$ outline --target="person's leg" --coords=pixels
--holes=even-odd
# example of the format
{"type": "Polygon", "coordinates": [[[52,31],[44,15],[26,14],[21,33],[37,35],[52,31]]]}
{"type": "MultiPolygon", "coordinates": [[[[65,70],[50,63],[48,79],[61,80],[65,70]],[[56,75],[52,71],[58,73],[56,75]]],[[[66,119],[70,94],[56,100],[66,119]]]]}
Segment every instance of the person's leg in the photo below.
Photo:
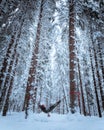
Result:
{"type": "Polygon", "coordinates": [[[47,112],[51,112],[61,101],[61,100],[51,106],[47,109],[47,112]]]}

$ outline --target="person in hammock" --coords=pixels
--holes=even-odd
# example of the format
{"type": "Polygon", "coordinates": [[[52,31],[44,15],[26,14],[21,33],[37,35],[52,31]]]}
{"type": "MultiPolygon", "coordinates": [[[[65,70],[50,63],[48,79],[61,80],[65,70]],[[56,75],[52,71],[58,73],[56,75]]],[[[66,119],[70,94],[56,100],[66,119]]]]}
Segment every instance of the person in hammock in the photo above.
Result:
{"type": "Polygon", "coordinates": [[[52,111],[61,101],[60,99],[59,101],[52,105],[48,108],[44,107],[46,106],[42,104],[43,105],[39,105],[40,109],[45,113],[48,113],[52,111]]]}
{"type": "Polygon", "coordinates": [[[41,110],[45,113],[48,113],[48,116],[50,116],[49,113],[50,112],[62,101],[65,97],[64,98],[58,101],[54,104],[49,107],[50,108],[46,108],[44,104],[40,105],[39,106],[41,110]]]}

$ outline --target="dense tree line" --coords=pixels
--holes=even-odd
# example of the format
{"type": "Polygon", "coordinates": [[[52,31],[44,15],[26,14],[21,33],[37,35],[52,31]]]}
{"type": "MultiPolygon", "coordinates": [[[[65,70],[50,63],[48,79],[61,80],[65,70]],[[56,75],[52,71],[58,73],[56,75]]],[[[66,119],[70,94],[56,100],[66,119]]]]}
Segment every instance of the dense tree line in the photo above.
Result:
{"type": "Polygon", "coordinates": [[[64,114],[69,112],[73,113],[78,112],[85,115],[92,115],[102,117],[104,110],[104,47],[103,42],[104,38],[103,33],[104,35],[104,1],[102,0],[45,0],[26,0],[28,1],[20,0],[1,0],[0,5],[0,72],[0,111],[4,117],[8,111],[25,111],[27,119],[30,110],[37,113],[42,112],[38,105],[44,103],[48,107],[55,102],[65,97],[61,102],[52,112],[64,114]]]}

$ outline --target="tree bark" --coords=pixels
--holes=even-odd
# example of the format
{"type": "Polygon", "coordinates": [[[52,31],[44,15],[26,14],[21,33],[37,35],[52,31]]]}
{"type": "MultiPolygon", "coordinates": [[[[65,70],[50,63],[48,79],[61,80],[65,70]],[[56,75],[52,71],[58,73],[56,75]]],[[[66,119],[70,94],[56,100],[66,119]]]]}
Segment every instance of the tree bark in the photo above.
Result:
{"type": "Polygon", "coordinates": [[[74,49],[75,51],[75,44],[74,46],[75,41],[74,36],[75,36],[74,31],[74,20],[75,22],[74,17],[75,17],[74,14],[74,0],[70,0],[70,6],[69,19],[70,17],[69,26],[69,49],[70,57],[69,55],[70,59],[70,63],[69,61],[70,65],[70,106],[72,114],[73,113],[75,113],[75,101],[76,95],[75,94],[71,94],[71,92],[74,92],[75,90],[75,85],[76,87],[75,80],[75,69],[74,71],[75,67],[75,63],[74,62],[75,58],[75,54],[74,49]]]}
{"type": "MultiPolygon", "coordinates": [[[[26,116],[25,117],[27,120],[29,106],[29,102],[31,97],[30,91],[33,90],[31,89],[36,87],[32,85],[34,84],[33,83],[35,80],[36,69],[37,61],[37,57],[39,46],[40,35],[41,27],[41,22],[43,7],[43,1],[45,0],[42,0],[41,3],[40,9],[39,20],[37,30],[36,37],[35,46],[32,58],[31,63],[31,67],[29,71],[29,77],[28,78],[26,91],[24,105],[23,111],[25,109],[26,116]]],[[[35,91],[37,91],[36,89],[35,91]]]]}

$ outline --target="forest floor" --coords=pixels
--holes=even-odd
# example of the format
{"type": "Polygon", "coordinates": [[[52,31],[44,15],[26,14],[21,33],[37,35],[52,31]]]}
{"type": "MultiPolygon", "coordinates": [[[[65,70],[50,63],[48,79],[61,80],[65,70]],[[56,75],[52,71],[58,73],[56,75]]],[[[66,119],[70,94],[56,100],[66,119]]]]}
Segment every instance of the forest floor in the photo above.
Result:
{"type": "Polygon", "coordinates": [[[28,118],[28,119],[23,118],[25,117],[24,113],[7,113],[9,114],[5,117],[0,116],[0,130],[104,130],[104,116],[103,118],[93,117],[85,117],[81,115],[77,114],[69,114],[65,115],[51,114],[50,118],[49,116],[48,118],[47,115],[43,113],[39,114],[30,114],[28,118]]]}

